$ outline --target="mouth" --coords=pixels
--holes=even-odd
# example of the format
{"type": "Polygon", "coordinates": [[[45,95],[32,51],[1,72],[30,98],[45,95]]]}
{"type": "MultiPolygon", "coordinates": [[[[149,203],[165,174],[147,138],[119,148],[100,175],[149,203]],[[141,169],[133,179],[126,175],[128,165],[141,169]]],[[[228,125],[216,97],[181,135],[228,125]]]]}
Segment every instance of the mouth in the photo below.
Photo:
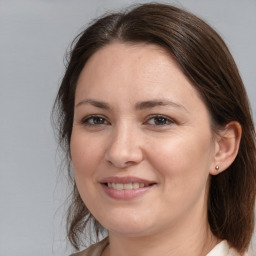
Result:
{"type": "Polygon", "coordinates": [[[146,193],[151,190],[152,187],[158,183],[151,181],[135,177],[120,177],[112,176],[114,177],[109,177],[105,179],[101,180],[100,184],[101,184],[103,189],[106,193],[109,196],[114,199],[124,200],[128,200],[136,198],[146,193]]]}
{"type": "Polygon", "coordinates": [[[105,183],[103,184],[109,188],[112,188],[118,190],[130,190],[142,188],[152,186],[156,183],[152,183],[148,184],[135,182],[133,183],[115,183],[107,182],[109,183],[105,183]]]}

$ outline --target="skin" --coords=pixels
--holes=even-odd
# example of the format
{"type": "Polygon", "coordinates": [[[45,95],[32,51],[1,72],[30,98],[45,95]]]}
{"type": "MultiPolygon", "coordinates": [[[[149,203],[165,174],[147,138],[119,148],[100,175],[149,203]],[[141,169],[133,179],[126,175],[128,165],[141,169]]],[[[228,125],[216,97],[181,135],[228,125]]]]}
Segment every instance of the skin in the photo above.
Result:
{"type": "Polygon", "coordinates": [[[215,165],[222,163],[223,170],[232,162],[238,148],[237,143],[229,143],[231,138],[239,138],[239,126],[230,124],[236,129],[227,129],[225,138],[220,138],[213,133],[208,110],[195,89],[172,58],[162,49],[154,45],[138,44],[112,43],[99,50],[89,59],[81,73],[77,85],[75,98],[74,119],[71,141],[71,154],[77,187],[83,201],[93,215],[109,232],[110,244],[102,255],[124,255],[206,255],[218,242],[211,232],[207,220],[207,202],[210,174],[216,175],[215,165]],[[123,177],[132,176],[152,181],[156,183],[147,192],[131,200],[117,200],[108,196],[102,188],[101,180],[112,176],[123,177]],[[164,104],[149,104],[143,107],[140,103],[145,101],[164,102],[164,104]]]}

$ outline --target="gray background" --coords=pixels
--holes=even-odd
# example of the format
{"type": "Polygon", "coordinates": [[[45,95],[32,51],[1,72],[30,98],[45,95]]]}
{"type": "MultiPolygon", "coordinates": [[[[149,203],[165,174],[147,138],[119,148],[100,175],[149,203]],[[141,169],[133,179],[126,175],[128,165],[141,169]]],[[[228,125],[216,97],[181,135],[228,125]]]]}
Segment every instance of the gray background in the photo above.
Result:
{"type": "MultiPolygon", "coordinates": [[[[50,113],[60,80],[64,70],[63,59],[66,50],[74,36],[93,18],[110,9],[118,9],[132,3],[141,3],[150,1],[109,0],[0,0],[0,123],[0,256],[26,256],[67,255],[70,250],[66,245],[65,233],[63,217],[65,208],[63,204],[68,192],[64,171],[61,170],[50,120],[50,113]]],[[[179,7],[184,7],[203,18],[219,32],[227,43],[237,63],[251,100],[255,121],[256,105],[255,99],[256,93],[256,73],[255,69],[256,51],[256,0],[180,0],[178,1],[164,1],[168,3],[173,3],[179,7]]]]}

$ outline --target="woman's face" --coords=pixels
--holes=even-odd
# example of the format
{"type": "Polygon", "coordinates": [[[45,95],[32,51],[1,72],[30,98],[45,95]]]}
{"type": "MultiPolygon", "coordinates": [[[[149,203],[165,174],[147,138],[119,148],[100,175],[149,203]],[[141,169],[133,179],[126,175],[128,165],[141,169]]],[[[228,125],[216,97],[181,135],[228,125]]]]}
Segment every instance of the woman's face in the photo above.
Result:
{"type": "Polygon", "coordinates": [[[99,222],[112,233],[129,236],[140,236],[173,230],[177,227],[192,225],[202,221],[207,215],[207,199],[209,180],[209,172],[214,169],[215,144],[210,125],[210,118],[206,107],[197,92],[172,59],[164,50],[155,45],[137,44],[113,43],[97,51],[89,60],[82,71],[78,81],[75,98],[74,119],[71,141],[71,153],[77,187],[83,201],[90,211],[99,222]]]}

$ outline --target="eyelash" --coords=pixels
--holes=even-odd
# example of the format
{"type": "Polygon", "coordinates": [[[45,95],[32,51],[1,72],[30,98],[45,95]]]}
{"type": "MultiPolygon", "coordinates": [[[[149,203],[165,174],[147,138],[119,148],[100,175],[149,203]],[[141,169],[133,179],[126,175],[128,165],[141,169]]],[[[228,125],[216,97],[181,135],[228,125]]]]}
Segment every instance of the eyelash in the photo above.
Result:
{"type": "Polygon", "coordinates": [[[146,122],[146,123],[150,123],[148,122],[153,119],[154,121],[154,122],[158,119],[159,122],[161,119],[161,123],[163,121],[164,123],[159,124],[153,123],[155,124],[150,124],[148,125],[163,126],[167,126],[175,123],[174,120],[169,117],[168,117],[164,115],[163,115],[155,114],[157,115],[153,115],[149,116],[149,117],[146,122]]]}
{"type": "Polygon", "coordinates": [[[98,115],[93,115],[86,117],[81,120],[81,124],[85,125],[89,127],[94,127],[103,125],[107,124],[108,125],[110,124],[106,119],[104,116],[98,115]],[[103,123],[98,124],[96,123],[90,123],[90,121],[94,121],[93,122],[96,120],[99,119],[97,120],[101,119],[103,123]]]}
{"type": "MultiPolygon", "coordinates": [[[[155,114],[157,115],[152,115],[147,118],[147,120],[142,124],[147,124],[151,126],[158,126],[162,127],[170,125],[175,123],[176,122],[172,119],[164,115],[155,114]],[[150,120],[154,120],[154,124],[149,124],[150,120]],[[160,122],[159,121],[163,123],[156,124],[156,122],[160,122]]],[[[88,127],[98,127],[104,125],[110,125],[110,123],[104,116],[98,115],[93,115],[86,117],[81,120],[81,124],[82,124],[88,127]],[[95,123],[95,121],[100,121],[100,123],[95,123]],[[90,123],[91,120],[94,123],[90,123]]]]}

